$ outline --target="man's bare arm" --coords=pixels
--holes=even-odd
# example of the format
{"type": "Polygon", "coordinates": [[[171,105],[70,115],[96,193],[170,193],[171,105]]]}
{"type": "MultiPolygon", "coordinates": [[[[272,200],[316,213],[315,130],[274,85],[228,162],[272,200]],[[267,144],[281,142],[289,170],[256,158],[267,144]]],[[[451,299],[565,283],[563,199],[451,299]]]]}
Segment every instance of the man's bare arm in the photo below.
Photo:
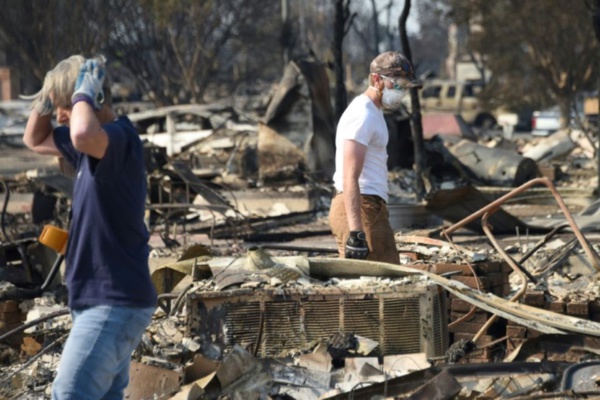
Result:
{"type": "Polygon", "coordinates": [[[367,147],[353,140],[345,140],[343,152],[343,190],[344,202],[350,231],[363,231],[361,212],[361,203],[360,190],[358,180],[363,168],[367,147]]]}

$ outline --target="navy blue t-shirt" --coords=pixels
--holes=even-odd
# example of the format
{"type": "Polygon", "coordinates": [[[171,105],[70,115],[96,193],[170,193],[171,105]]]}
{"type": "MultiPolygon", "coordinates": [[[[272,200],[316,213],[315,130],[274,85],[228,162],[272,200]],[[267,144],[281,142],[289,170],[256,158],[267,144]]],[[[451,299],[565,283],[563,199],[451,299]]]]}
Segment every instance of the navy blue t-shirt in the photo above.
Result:
{"type": "Polygon", "coordinates": [[[108,136],[109,142],[105,155],[101,160],[77,151],[71,141],[68,127],[57,127],[54,131],[55,144],[65,158],[76,169],[72,207],[72,215],[66,257],[66,281],[70,307],[74,309],[99,305],[112,305],[136,307],[151,307],[156,305],[156,292],[150,278],[148,263],[148,232],[144,223],[146,192],[146,179],[142,143],[131,121],[125,116],[102,126],[108,136]]]}

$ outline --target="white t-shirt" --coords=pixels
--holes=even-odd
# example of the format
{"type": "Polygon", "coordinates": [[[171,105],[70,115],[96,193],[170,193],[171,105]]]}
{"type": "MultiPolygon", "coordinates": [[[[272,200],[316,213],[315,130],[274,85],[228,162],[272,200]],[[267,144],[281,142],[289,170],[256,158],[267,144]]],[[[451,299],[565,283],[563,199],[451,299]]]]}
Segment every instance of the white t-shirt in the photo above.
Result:
{"type": "Polygon", "coordinates": [[[343,147],[346,140],[353,140],[367,147],[363,169],[358,181],[361,194],[372,195],[378,195],[387,202],[388,198],[387,144],[389,135],[383,113],[372,101],[367,95],[361,94],[354,99],[344,112],[338,123],[336,134],[336,170],[333,177],[335,189],[343,192],[343,147]]]}

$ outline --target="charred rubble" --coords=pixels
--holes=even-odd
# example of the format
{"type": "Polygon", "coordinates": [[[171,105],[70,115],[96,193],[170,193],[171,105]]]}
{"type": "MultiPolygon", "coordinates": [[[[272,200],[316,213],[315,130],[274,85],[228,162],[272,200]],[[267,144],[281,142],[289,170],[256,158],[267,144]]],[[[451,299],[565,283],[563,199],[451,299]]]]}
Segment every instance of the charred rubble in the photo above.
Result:
{"type": "MultiPolygon", "coordinates": [[[[395,231],[401,266],[339,259],[326,220],[332,189],[333,124],[324,70],[308,61],[288,65],[280,84],[265,99],[235,99],[231,103],[128,110],[144,140],[149,193],[146,220],[151,236],[151,270],[161,298],[152,323],[135,353],[127,395],[132,399],[281,399],[404,398],[421,399],[516,398],[593,398],[598,396],[600,311],[597,204],[593,142],[579,131],[564,131],[545,139],[526,140],[486,136],[458,122],[456,131],[427,137],[425,183],[428,192],[423,203],[415,203],[409,126],[406,114],[386,115],[390,129],[390,219],[395,231]]],[[[67,166],[57,163],[2,176],[0,191],[2,202],[0,256],[0,398],[47,398],[70,323],[61,276],[62,260],[57,252],[41,244],[38,237],[47,224],[67,229],[72,178],[67,166]]],[[[6,154],[19,152],[12,144],[6,154]]]]}

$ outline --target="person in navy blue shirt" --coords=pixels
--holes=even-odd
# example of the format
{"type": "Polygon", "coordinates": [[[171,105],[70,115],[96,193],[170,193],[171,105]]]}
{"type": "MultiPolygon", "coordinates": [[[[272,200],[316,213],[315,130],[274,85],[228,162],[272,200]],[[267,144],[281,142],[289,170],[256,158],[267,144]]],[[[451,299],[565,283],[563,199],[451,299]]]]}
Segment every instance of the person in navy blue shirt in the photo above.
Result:
{"type": "Polygon", "coordinates": [[[105,59],[101,56],[89,59],[76,54],[58,63],[46,76],[41,91],[35,95],[23,140],[27,147],[37,153],[62,157],[75,168],[72,212],[66,256],[65,281],[73,323],[69,336],[65,344],[57,374],[52,386],[52,399],[121,399],[128,383],[131,354],[140,341],[156,307],[157,295],[150,278],[148,263],[148,234],[144,221],[146,181],[142,144],[134,126],[127,117],[117,117],[111,105],[110,82],[106,74],[105,59]],[[51,119],[55,111],[57,126],[53,126],[51,119]]]}

